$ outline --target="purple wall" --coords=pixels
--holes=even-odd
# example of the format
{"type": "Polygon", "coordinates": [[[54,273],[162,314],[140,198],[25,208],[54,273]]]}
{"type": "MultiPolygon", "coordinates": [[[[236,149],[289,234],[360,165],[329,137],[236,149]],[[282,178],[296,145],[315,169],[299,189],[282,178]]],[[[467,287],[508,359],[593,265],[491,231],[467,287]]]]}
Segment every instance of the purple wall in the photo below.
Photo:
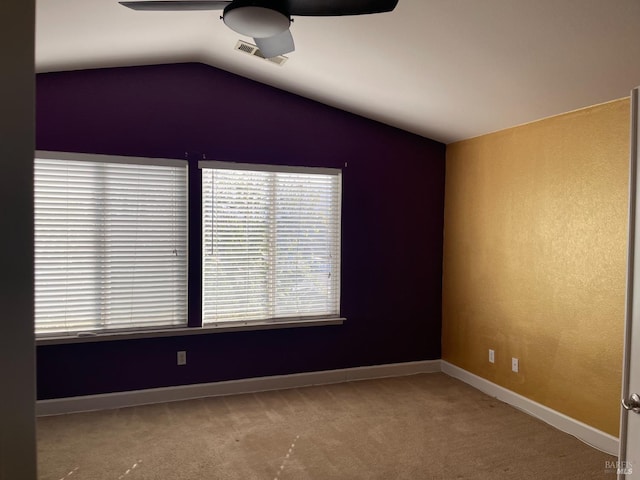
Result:
{"type": "MultiPolygon", "coordinates": [[[[37,77],[37,149],[45,150],[172,158],[207,159],[329,167],[349,166],[343,170],[342,315],[348,318],[344,325],[46,346],[37,348],[38,398],[43,399],[389,363],[440,358],[442,250],[445,160],[445,145],[200,64],[179,64],[42,74],[37,77]],[[187,350],[188,366],[176,367],[176,350],[187,350]]],[[[199,315],[198,251],[192,251],[190,315],[199,315]]],[[[195,168],[191,179],[192,229],[198,234],[200,226],[198,203],[199,172],[195,168]]]]}

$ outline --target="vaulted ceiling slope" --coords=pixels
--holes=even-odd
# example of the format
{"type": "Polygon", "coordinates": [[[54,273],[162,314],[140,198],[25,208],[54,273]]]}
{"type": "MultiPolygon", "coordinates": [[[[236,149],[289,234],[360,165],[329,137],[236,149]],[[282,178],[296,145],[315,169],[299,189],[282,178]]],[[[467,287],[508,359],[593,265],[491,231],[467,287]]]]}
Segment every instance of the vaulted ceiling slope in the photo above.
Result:
{"type": "Polygon", "coordinates": [[[291,29],[297,48],[281,66],[235,50],[238,39],[252,42],[230,30],[220,21],[220,11],[142,12],[126,9],[114,0],[37,0],[36,67],[39,72],[194,61],[201,62],[445,143],[457,141],[572,110],[625,97],[640,83],[640,0],[400,0],[394,12],[352,17],[295,17],[291,29]]]}

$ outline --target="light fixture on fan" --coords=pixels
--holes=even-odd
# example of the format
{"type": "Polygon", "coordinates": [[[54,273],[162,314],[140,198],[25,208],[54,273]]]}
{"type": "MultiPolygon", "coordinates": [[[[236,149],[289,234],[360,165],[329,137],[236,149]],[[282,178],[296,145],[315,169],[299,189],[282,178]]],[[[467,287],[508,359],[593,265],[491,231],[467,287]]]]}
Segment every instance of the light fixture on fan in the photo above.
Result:
{"type": "Polygon", "coordinates": [[[265,38],[275,36],[289,29],[291,21],[287,13],[275,5],[265,6],[264,2],[248,1],[240,1],[236,0],[225,7],[222,18],[225,24],[230,28],[240,34],[256,38],[265,38]]]}

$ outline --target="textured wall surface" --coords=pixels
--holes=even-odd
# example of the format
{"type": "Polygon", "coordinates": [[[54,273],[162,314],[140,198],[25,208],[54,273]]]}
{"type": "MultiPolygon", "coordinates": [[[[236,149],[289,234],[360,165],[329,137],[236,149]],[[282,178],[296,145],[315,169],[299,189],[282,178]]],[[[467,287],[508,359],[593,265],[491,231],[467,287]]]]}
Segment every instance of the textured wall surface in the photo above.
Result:
{"type": "MultiPolygon", "coordinates": [[[[193,168],[201,158],[242,162],[343,168],[343,200],[341,312],[347,319],[344,325],[117,341],[41,346],[37,350],[38,398],[43,399],[188,384],[440,358],[441,298],[445,152],[443,144],[372,121],[204,65],[180,64],[43,74],[37,76],[37,149],[46,150],[189,159],[193,168]],[[187,350],[188,365],[180,368],[176,365],[177,350],[187,350]]],[[[199,169],[191,168],[189,227],[196,246],[200,236],[199,169]]],[[[200,290],[199,248],[190,248],[190,317],[199,316],[200,290]]]]}
{"type": "Polygon", "coordinates": [[[629,144],[629,100],[624,99],[449,145],[447,149],[443,298],[443,358],[449,362],[612,435],[618,434],[624,314],[629,144]],[[520,373],[511,373],[511,356],[520,359],[520,373]],[[496,349],[496,364],[488,363],[489,348],[496,349]]]}

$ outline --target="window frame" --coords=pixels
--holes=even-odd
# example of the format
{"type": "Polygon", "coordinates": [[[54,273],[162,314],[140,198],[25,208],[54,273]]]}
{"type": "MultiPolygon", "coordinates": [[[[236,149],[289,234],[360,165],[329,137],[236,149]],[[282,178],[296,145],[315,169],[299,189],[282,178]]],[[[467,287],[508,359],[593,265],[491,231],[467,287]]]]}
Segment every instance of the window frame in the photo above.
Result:
{"type": "MultiPolygon", "coordinates": [[[[73,232],[80,226],[85,233],[83,237],[71,237],[76,241],[82,241],[94,259],[105,259],[94,265],[102,265],[89,284],[99,292],[98,296],[109,300],[96,304],[97,313],[94,325],[87,325],[86,331],[78,322],[82,322],[84,316],[72,317],[69,330],[36,333],[36,339],[87,337],[178,328],[188,325],[189,238],[188,163],[184,160],[178,160],[42,151],[36,151],[34,157],[34,240],[37,240],[36,198],[41,195],[42,206],[48,212],[45,220],[54,222],[53,239],[48,231],[43,233],[44,249],[54,248],[53,264],[43,258],[44,292],[43,302],[47,303],[46,282],[50,275],[59,276],[56,268],[57,240],[61,238],[55,227],[70,226],[73,232]],[[156,292],[149,290],[149,283],[132,281],[137,275],[143,279],[153,271],[160,271],[165,282],[157,284],[173,292],[176,285],[184,285],[187,290],[170,299],[160,317],[144,312],[142,317],[135,315],[128,321],[122,315],[122,307],[138,310],[156,292]],[[168,195],[158,196],[171,214],[168,220],[159,219],[155,209],[144,208],[149,195],[155,195],[157,181],[174,183],[177,171],[181,191],[172,188],[168,195]],[[88,206],[95,214],[94,220],[103,226],[85,230],[87,224],[82,220],[70,224],[60,220],[70,214],[76,218],[88,206]],[[185,242],[178,245],[182,252],[175,251],[175,259],[166,260],[163,253],[167,247],[165,238],[185,242]],[[152,182],[140,182],[144,189],[131,189],[139,180],[140,170],[136,167],[161,167],[151,170],[152,182]],[[42,190],[36,191],[36,161],[43,161],[42,178],[42,190]],[[141,303],[127,303],[127,297],[140,289],[147,291],[141,303]],[[113,236],[105,233],[105,222],[114,221],[120,226],[113,236]],[[66,198],[68,204],[79,198],[79,203],[70,210],[63,205],[58,212],[59,198],[66,198]],[[65,184],[51,184],[51,176],[71,181],[72,189],[67,189],[65,184]],[[140,232],[146,247],[138,257],[140,232]],[[160,243],[153,239],[159,229],[170,236],[160,236],[160,243]],[[149,221],[153,227],[151,236],[144,234],[149,221]],[[75,162],[82,163],[87,167],[67,167],[75,162]],[[122,258],[136,258],[122,265],[122,258]],[[113,316],[103,314],[113,309],[117,313],[113,316]],[[141,218],[144,223],[130,222],[141,218]],[[155,245],[149,249],[146,244],[155,245]],[[176,197],[175,192],[183,194],[176,197]]],[[[93,300],[82,292],[77,297],[72,289],[72,296],[78,300],[93,300]]],[[[43,330],[52,321],[44,317],[43,330]]],[[[82,262],[83,269],[95,266],[82,262]]],[[[34,328],[37,309],[34,303],[34,328]]],[[[64,242],[65,252],[71,247],[64,242]]],[[[61,315],[54,308],[53,315],[61,315]]],[[[37,267],[37,260],[34,264],[34,274],[37,267]]],[[[34,251],[38,246],[34,241],[34,251]]]]}
{"type": "MultiPolygon", "coordinates": [[[[337,261],[337,272],[331,278],[329,290],[333,289],[332,303],[337,309],[337,313],[331,313],[309,314],[297,316],[293,315],[268,317],[262,320],[224,320],[212,321],[205,324],[205,314],[201,311],[202,326],[222,327],[235,324],[242,325],[249,325],[263,322],[273,324],[287,322],[300,322],[340,318],[341,278],[342,179],[342,170],[334,168],[312,167],[304,167],[284,165],[254,164],[207,160],[198,161],[198,169],[243,171],[257,173],[319,175],[335,178],[336,196],[330,198],[334,201],[337,196],[338,209],[330,209],[329,214],[337,216],[337,221],[330,224],[337,230],[331,238],[335,239],[337,244],[333,252],[337,261]]],[[[274,236],[279,224],[275,219],[278,213],[283,213],[282,204],[272,199],[268,202],[273,218],[268,223],[268,227],[274,236]]],[[[201,305],[204,304],[206,289],[204,283],[205,264],[201,263],[201,305]]],[[[273,257],[268,263],[271,270],[277,262],[276,257],[271,256],[274,252],[270,250],[268,256],[273,257]]],[[[283,308],[273,297],[269,303],[270,308],[283,308]]],[[[205,225],[201,226],[201,238],[204,237],[205,225]]],[[[276,242],[271,237],[270,246],[275,248],[276,242]]],[[[201,215],[205,210],[205,206],[201,205],[201,215]]],[[[201,181],[201,193],[203,189],[204,180],[201,181]]],[[[275,184],[269,183],[270,188],[275,188],[275,184]]],[[[201,194],[200,200],[204,202],[204,195],[201,194]]],[[[202,252],[205,247],[203,239],[202,252]]],[[[202,255],[200,260],[204,262],[202,255]]]]}

